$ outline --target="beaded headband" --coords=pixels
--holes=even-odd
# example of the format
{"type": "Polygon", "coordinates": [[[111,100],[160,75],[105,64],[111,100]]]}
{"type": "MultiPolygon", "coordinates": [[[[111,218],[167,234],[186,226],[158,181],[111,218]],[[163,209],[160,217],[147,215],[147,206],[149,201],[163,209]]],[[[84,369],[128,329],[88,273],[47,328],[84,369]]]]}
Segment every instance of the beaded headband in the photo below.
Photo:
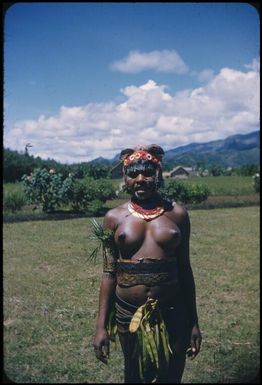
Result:
{"type": "Polygon", "coordinates": [[[155,156],[151,154],[147,151],[143,150],[139,150],[134,152],[133,153],[124,159],[124,167],[126,167],[133,163],[134,163],[140,160],[146,160],[157,164],[158,165],[160,164],[160,160],[155,157],[155,156]]]}

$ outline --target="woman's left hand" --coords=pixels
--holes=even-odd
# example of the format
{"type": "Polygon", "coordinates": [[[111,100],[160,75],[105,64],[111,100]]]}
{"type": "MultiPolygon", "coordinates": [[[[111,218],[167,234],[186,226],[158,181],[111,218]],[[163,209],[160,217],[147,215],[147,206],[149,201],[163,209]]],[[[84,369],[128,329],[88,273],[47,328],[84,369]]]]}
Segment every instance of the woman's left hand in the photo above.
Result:
{"type": "Polygon", "coordinates": [[[191,346],[188,350],[187,353],[190,358],[193,359],[196,357],[200,350],[202,338],[200,330],[198,326],[199,325],[194,325],[191,332],[191,340],[190,342],[191,346]]]}

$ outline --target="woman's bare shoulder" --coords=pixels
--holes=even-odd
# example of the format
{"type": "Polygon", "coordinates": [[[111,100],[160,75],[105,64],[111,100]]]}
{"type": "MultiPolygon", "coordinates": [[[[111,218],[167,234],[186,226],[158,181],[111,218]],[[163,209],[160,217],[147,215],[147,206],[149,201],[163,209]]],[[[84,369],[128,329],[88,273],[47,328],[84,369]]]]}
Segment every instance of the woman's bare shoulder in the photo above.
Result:
{"type": "Polygon", "coordinates": [[[189,221],[189,215],[187,209],[182,205],[175,202],[173,202],[172,205],[173,206],[172,211],[172,215],[176,222],[180,223],[184,223],[189,221]]]}
{"type": "Polygon", "coordinates": [[[127,202],[114,208],[109,210],[105,215],[104,220],[104,227],[115,229],[120,222],[124,214],[125,216],[128,209],[127,208],[128,203],[127,202]]]}

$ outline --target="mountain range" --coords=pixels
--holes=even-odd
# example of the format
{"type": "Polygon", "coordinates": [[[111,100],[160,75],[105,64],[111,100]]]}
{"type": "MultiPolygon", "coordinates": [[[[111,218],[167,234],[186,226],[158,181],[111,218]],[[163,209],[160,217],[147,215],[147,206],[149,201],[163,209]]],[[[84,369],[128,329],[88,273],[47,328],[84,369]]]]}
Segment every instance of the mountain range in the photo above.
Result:
{"type": "MultiPolygon", "coordinates": [[[[254,164],[256,165],[260,163],[260,131],[256,131],[246,134],[238,134],[230,136],[225,139],[217,140],[204,143],[193,143],[166,151],[164,156],[163,165],[176,166],[174,165],[190,166],[194,166],[198,164],[203,164],[207,166],[214,164],[220,165],[224,167],[239,167],[248,164],[254,164]]],[[[112,164],[119,161],[119,153],[112,159],[107,159],[100,157],[90,161],[94,163],[112,164]]]]}

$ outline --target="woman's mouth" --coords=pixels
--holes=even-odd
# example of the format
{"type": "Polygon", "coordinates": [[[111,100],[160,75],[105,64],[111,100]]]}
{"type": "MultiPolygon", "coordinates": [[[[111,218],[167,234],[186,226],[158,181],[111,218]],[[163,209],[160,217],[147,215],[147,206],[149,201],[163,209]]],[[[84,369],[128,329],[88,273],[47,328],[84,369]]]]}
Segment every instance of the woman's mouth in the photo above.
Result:
{"type": "Polygon", "coordinates": [[[149,188],[145,187],[140,186],[140,187],[135,188],[135,192],[139,192],[137,193],[143,192],[141,193],[148,191],[148,189],[149,188]]]}

